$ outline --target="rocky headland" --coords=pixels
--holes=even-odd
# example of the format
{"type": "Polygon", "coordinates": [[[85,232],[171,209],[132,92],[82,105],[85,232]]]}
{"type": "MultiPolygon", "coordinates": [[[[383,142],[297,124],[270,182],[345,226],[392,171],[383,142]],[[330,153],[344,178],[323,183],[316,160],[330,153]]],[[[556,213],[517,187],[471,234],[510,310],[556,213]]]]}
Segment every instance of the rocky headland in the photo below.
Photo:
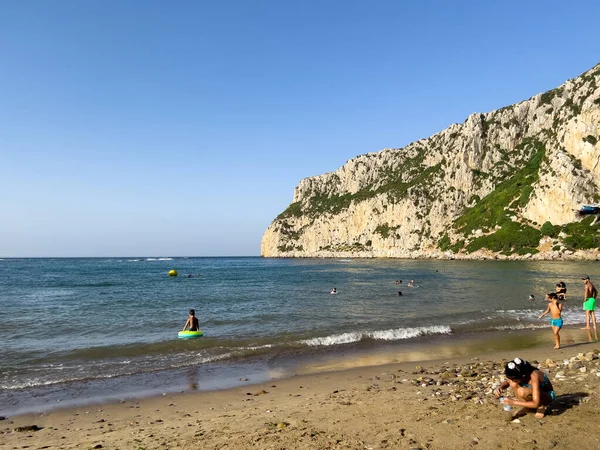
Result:
{"type": "Polygon", "coordinates": [[[261,255],[267,257],[359,257],[481,259],[600,259],[600,235],[594,223],[595,216],[579,217],[577,213],[582,205],[600,202],[600,63],[592,69],[554,89],[519,103],[487,113],[472,114],[461,124],[453,124],[441,132],[398,149],[388,149],[355,157],[334,172],[304,179],[295,189],[292,203],[269,226],[262,239],[261,255]]]}

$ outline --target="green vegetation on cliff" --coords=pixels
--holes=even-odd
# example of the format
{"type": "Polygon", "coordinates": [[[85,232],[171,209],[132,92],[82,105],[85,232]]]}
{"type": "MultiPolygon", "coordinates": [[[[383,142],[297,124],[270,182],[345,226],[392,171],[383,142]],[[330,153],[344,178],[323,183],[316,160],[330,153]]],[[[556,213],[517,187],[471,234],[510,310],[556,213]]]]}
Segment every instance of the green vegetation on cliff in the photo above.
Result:
{"type": "Polygon", "coordinates": [[[417,157],[408,159],[406,163],[399,169],[395,170],[388,168],[382,170],[383,175],[377,188],[373,185],[367,186],[352,194],[348,193],[342,195],[323,192],[317,192],[312,195],[304,207],[300,202],[291,203],[276,219],[283,220],[290,218],[306,216],[313,219],[320,215],[325,214],[335,215],[350,207],[352,202],[361,202],[385,193],[390,203],[395,203],[407,197],[410,189],[428,185],[435,174],[441,171],[441,163],[430,167],[422,168],[423,155],[419,153],[417,157]]]}
{"type": "Polygon", "coordinates": [[[454,225],[457,230],[466,236],[479,229],[488,231],[497,226],[502,226],[511,222],[510,216],[516,207],[525,205],[532,191],[532,185],[539,179],[538,170],[545,153],[545,147],[543,143],[534,139],[529,139],[517,146],[524,150],[531,145],[533,154],[527,163],[510,178],[498,185],[496,189],[471,208],[467,209],[463,215],[455,221],[454,225]]]}
{"type": "Polygon", "coordinates": [[[390,227],[388,223],[386,223],[376,227],[374,232],[380,234],[381,237],[385,239],[389,237],[393,231],[397,230],[400,226],[390,227]]]}
{"type": "MultiPolygon", "coordinates": [[[[473,238],[466,246],[466,251],[470,253],[483,248],[496,252],[525,254],[529,253],[533,254],[538,252],[537,247],[542,236],[542,232],[527,224],[514,222],[510,216],[516,215],[516,209],[527,204],[532,191],[532,185],[539,179],[539,168],[545,154],[545,145],[537,139],[525,139],[516,147],[515,151],[532,154],[522,168],[516,171],[512,177],[498,184],[493,192],[482,199],[474,206],[466,210],[464,214],[455,221],[454,227],[458,232],[466,237],[470,236],[477,230],[487,234],[473,238]]],[[[438,242],[438,247],[443,251],[456,248],[460,250],[464,245],[464,241],[460,240],[460,246],[452,244],[447,232],[438,242]]]]}
{"type": "Polygon", "coordinates": [[[591,226],[594,219],[594,216],[589,216],[580,222],[576,222],[568,224],[562,227],[562,232],[568,236],[563,239],[564,244],[568,249],[572,250],[600,248],[600,235],[598,226],[591,226]]]}
{"type": "Polygon", "coordinates": [[[467,245],[466,250],[470,253],[483,248],[496,252],[501,252],[507,255],[514,253],[522,255],[529,253],[534,254],[538,252],[537,248],[541,235],[540,231],[530,226],[514,222],[505,222],[499,230],[491,234],[475,238],[467,245]]]}

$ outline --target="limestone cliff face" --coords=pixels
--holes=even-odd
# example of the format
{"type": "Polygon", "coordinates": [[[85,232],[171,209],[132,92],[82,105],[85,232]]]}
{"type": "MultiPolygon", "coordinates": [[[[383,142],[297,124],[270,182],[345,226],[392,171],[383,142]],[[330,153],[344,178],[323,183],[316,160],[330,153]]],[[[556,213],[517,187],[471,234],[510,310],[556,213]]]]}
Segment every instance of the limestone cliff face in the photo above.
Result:
{"type": "Polygon", "coordinates": [[[576,213],[582,204],[599,202],[600,158],[600,64],[579,77],[568,81],[558,88],[517,104],[484,114],[471,114],[463,124],[454,124],[437,134],[399,149],[388,149],[355,157],[334,172],[304,179],[295,189],[293,203],[273,221],[263,236],[260,254],[267,257],[433,257],[481,258],[485,256],[551,258],[564,256],[597,258],[600,238],[590,220],[581,223],[576,213]]]}

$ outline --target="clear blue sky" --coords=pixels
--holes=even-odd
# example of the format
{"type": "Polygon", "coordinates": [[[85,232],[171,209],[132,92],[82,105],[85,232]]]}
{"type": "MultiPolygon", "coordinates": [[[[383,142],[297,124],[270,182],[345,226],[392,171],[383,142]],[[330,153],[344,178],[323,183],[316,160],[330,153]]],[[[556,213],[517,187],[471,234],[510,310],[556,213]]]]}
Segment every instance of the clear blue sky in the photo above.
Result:
{"type": "Polygon", "coordinates": [[[423,1],[275,0],[161,1],[139,0],[65,1],[2,0],[0,8],[0,257],[13,256],[259,255],[262,234],[274,218],[292,201],[293,189],[302,178],[336,170],[350,158],[387,147],[400,147],[435,133],[475,112],[485,112],[531,97],[580,74],[600,61],[600,1],[525,1],[423,1]]]}

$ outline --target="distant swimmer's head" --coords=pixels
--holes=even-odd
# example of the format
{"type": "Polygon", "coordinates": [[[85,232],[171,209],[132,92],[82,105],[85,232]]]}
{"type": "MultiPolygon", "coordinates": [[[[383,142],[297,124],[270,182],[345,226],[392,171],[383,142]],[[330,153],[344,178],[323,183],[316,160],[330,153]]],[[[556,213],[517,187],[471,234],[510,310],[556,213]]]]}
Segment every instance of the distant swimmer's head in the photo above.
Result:
{"type": "Polygon", "coordinates": [[[530,363],[519,358],[515,358],[515,359],[509,362],[505,366],[505,373],[506,377],[512,380],[520,380],[526,377],[532,373],[535,369],[530,363]]]}
{"type": "Polygon", "coordinates": [[[532,294],[529,295],[529,300],[534,300],[535,298],[536,297],[532,294]]]}
{"type": "Polygon", "coordinates": [[[566,288],[566,284],[562,281],[560,281],[560,282],[556,284],[556,286],[563,289],[566,288]]]}
{"type": "Polygon", "coordinates": [[[189,314],[191,316],[195,316],[195,311],[194,309],[190,309],[189,314]]]}

